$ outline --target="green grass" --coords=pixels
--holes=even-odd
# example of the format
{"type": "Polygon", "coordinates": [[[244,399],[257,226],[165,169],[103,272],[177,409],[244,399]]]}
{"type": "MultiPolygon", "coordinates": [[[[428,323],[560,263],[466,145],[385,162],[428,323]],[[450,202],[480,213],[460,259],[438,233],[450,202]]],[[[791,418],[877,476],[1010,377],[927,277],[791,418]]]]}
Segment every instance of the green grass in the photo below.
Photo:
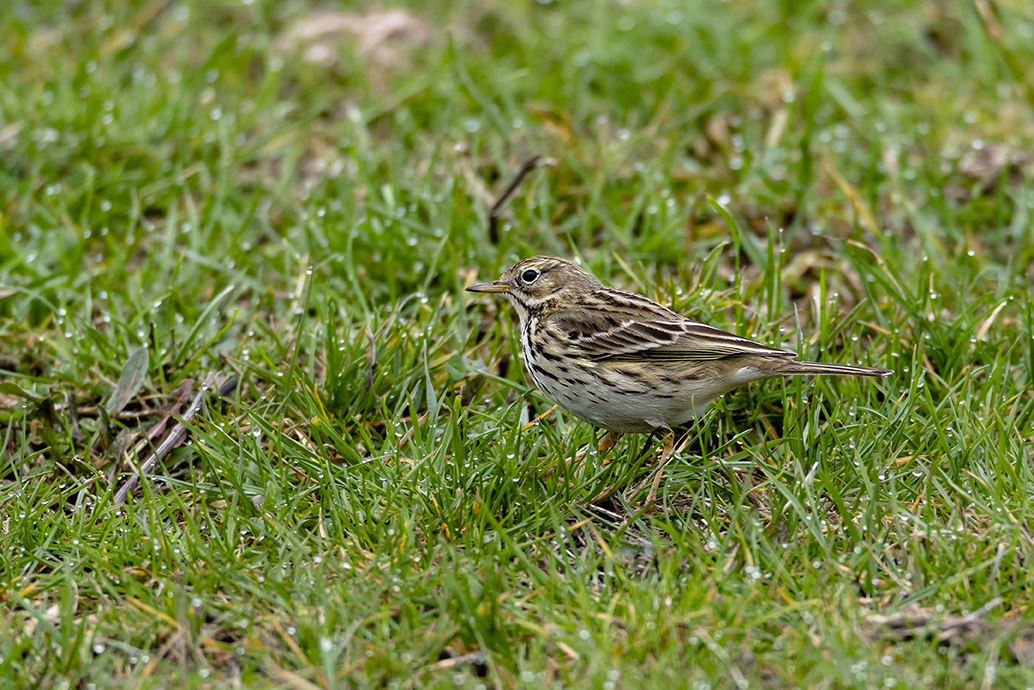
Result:
{"type": "Polygon", "coordinates": [[[1034,14],[1023,2],[721,2],[412,3],[428,38],[399,40],[375,56],[345,36],[332,65],[312,64],[281,41],[295,23],[326,6],[299,2],[13,2],[0,32],[0,300],[0,687],[211,687],[978,688],[1034,686],[1031,618],[1034,414],[1034,176],[1034,14]],[[658,511],[644,511],[621,497],[651,470],[634,435],[600,459],[597,431],[558,410],[527,426],[550,407],[523,379],[510,309],[461,289],[532,253],[579,257],[593,274],[724,328],[819,359],[894,368],[887,380],[774,380],[730,393],[693,429],[689,446],[668,468],[658,511]],[[186,422],[192,433],[121,506],[112,501],[127,474],[161,441],[145,435],[170,412],[174,421],[208,373],[243,376],[241,388],[186,422]],[[523,185],[497,237],[489,237],[488,207],[523,160],[536,153],[557,159],[523,185]],[[126,367],[142,346],[147,363],[126,367]]]}

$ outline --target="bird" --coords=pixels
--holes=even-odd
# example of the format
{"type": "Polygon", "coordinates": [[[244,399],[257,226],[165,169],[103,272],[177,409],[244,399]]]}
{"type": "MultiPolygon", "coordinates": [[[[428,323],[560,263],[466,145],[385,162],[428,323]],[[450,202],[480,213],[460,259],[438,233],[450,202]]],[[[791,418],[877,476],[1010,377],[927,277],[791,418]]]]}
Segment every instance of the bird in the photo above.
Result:
{"type": "Polygon", "coordinates": [[[673,454],[675,429],[702,415],[711,402],[740,385],[770,377],[819,374],[882,377],[894,373],[887,369],[797,360],[795,351],[774,348],[688,318],[645,296],[605,285],[572,261],[554,256],[535,256],[521,260],[505,270],[499,279],[467,286],[468,292],[501,295],[513,306],[519,319],[520,349],[527,372],[544,397],[579,419],[606,430],[599,449],[609,449],[625,433],[663,434],[663,450],[655,471],[633,491],[633,497],[651,483],[646,505],[654,504],[663,468],[673,454]]]}

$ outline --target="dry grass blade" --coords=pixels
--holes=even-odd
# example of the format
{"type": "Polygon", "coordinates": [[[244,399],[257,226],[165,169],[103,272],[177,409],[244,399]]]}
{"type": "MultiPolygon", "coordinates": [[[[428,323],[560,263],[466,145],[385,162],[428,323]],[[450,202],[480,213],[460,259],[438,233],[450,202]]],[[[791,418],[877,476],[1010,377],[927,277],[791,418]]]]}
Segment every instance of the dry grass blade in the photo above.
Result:
{"type": "Polygon", "coordinates": [[[126,405],[136,394],[146,377],[148,370],[149,357],[147,347],[141,345],[130,354],[124,366],[117,384],[105,407],[108,415],[113,417],[123,410],[126,405]]]}
{"type": "Polygon", "coordinates": [[[486,660],[486,654],[482,651],[476,651],[454,657],[443,659],[428,665],[423,670],[424,673],[452,668],[467,663],[482,666],[486,660]]]}
{"type": "Polygon", "coordinates": [[[367,356],[367,373],[363,390],[363,398],[367,395],[372,388],[375,373],[377,366],[376,346],[373,334],[369,328],[366,328],[366,336],[368,341],[367,356]]]}

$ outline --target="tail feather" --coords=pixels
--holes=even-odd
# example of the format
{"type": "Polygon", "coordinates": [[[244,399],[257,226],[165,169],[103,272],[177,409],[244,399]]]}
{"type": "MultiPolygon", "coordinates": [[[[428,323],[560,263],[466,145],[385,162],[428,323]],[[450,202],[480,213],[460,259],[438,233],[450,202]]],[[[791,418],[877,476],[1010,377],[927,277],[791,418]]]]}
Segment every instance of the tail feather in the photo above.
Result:
{"type": "Polygon", "coordinates": [[[817,362],[789,360],[781,360],[778,373],[785,375],[843,375],[877,377],[889,376],[893,371],[885,369],[847,365],[821,363],[817,362]]]}

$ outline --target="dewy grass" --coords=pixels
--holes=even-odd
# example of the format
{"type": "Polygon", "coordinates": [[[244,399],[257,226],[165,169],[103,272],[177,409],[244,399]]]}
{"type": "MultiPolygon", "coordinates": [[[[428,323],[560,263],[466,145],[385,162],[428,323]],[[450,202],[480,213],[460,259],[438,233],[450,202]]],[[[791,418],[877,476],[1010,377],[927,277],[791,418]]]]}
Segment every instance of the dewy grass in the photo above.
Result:
{"type": "Polygon", "coordinates": [[[1033,686],[1030,620],[1034,420],[1032,109],[1033,15],[1019,3],[788,5],[784,3],[412,3],[338,13],[303,2],[210,3],[13,3],[0,32],[0,256],[0,685],[15,687],[878,687],[1026,687],[1033,686]],[[655,512],[624,502],[623,492],[650,473],[654,449],[634,436],[599,454],[599,432],[551,406],[524,382],[511,312],[462,289],[533,253],[577,257],[589,272],[718,326],[819,360],[894,368],[888,380],[775,380],[731,392],[697,424],[667,474],[655,512]],[[188,436],[122,505],[114,493],[175,426],[202,379],[240,375],[240,386],[187,422],[188,436]],[[557,161],[527,178],[492,236],[488,208],[524,159],[538,153],[557,161]],[[134,350],[148,352],[146,373],[125,406],[106,408],[134,350]]]}

